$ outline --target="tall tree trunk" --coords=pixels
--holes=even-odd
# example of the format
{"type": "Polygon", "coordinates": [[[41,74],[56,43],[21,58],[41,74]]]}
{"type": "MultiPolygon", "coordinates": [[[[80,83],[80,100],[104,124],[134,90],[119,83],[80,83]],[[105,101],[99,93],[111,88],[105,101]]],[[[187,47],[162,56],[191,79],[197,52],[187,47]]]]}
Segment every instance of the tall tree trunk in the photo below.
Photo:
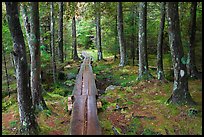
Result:
{"type": "Polygon", "coordinates": [[[51,29],[51,41],[52,55],[52,62],[53,76],[53,82],[56,83],[56,69],[55,54],[55,48],[54,44],[55,46],[54,42],[55,44],[54,37],[55,32],[54,27],[55,22],[54,17],[54,4],[52,1],[50,4],[51,8],[50,6],[51,9],[51,13],[50,11],[51,15],[51,23],[50,27],[51,25],[50,31],[51,29]]]}
{"type": "Polygon", "coordinates": [[[188,73],[190,77],[199,78],[200,78],[195,62],[195,43],[196,27],[196,16],[197,2],[192,2],[191,6],[191,10],[190,15],[191,15],[189,27],[189,54],[188,52],[189,63],[187,65],[188,73]]]}
{"type": "Polygon", "coordinates": [[[116,4],[115,17],[115,41],[114,54],[114,61],[118,58],[117,55],[118,54],[120,54],[119,45],[118,32],[118,24],[117,26],[118,22],[117,15],[118,11],[117,13],[118,8],[117,10],[117,6],[116,4]]]}
{"type": "Polygon", "coordinates": [[[158,37],[157,50],[157,78],[160,80],[164,80],[164,76],[163,65],[163,52],[162,54],[163,48],[163,37],[164,33],[162,32],[164,32],[165,16],[165,2],[162,2],[161,5],[161,15],[160,28],[158,37]]]}
{"type": "Polygon", "coordinates": [[[116,60],[118,52],[119,52],[118,49],[118,41],[119,43],[118,38],[117,25],[117,21],[118,23],[117,18],[117,8],[116,6],[116,10],[115,21],[115,40],[114,53],[114,62],[116,60]]]}
{"type": "Polygon", "coordinates": [[[10,53],[10,58],[11,66],[14,67],[14,64],[13,55],[14,54],[10,53]]]}
{"type": "Polygon", "coordinates": [[[27,64],[26,53],[25,43],[24,40],[19,19],[18,12],[17,3],[15,2],[6,2],[6,8],[8,20],[8,23],[11,34],[13,41],[13,47],[14,51],[13,52],[15,56],[14,57],[16,70],[17,84],[17,95],[19,108],[20,122],[21,129],[20,130],[21,134],[37,134],[38,130],[38,125],[35,118],[34,111],[32,103],[32,99],[31,92],[29,85],[29,77],[27,64]]]}
{"type": "Polygon", "coordinates": [[[74,53],[73,58],[74,60],[78,60],[79,59],[77,51],[77,44],[76,31],[76,27],[75,14],[72,19],[72,40],[73,48],[74,52],[73,50],[74,53]]]}
{"type": "Polygon", "coordinates": [[[131,9],[131,16],[132,18],[131,25],[133,28],[131,32],[131,42],[132,40],[131,47],[131,53],[132,63],[134,67],[135,53],[135,37],[134,33],[135,27],[135,6],[132,6],[131,9]]]}
{"type": "Polygon", "coordinates": [[[96,22],[96,36],[97,34],[96,39],[96,44],[98,51],[98,56],[97,57],[98,61],[103,59],[102,51],[101,40],[101,26],[100,19],[101,21],[100,17],[101,19],[100,6],[100,2],[96,2],[94,3],[95,5],[95,12],[96,16],[95,14],[96,22]]]}
{"type": "Polygon", "coordinates": [[[147,2],[140,2],[139,9],[140,7],[139,12],[139,44],[138,42],[139,46],[139,75],[137,79],[137,80],[148,79],[151,77],[150,73],[148,71],[148,66],[147,49],[147,39],[146,34],[147,36],[146,30],[147,32],[146,28],[147,20],[147,2]]]}
{"type": "Polygon", "coordinates": [[[59,54],[58,52],[59,56],[60,62],[63,63],[63,2],[59,2],[59,25],[58,36],[58,40],[59,44],[58,42],[59,46],[58,45],[59,50],[58,48],[59,54]]]}
{"type": "Polygon", "coordinates": [[[167,16],[168,22],[169,40],[171,53],[172,57],[172,61],[174,70],[174,80],[173,91],[171,96],[167,101],[167,103],[184,104],[195,104],[195,102],[193,101],[191,96],[188,90],[188,81],[186,65],[181,62],[181,60],[184,55],[181,39],[181,36],[179,23],[178,4],[178,2],[167,2],[167,16]]]}
{"type": "Polygon", "coordinates": [[[119,66],[125,66],[126,62],[125,64],[126,58],[126,54],[124,42],[124,38],[123,25],[123,17],[122,6],[122,2],[118,2],[118,34],[120,49],[120,62],[119,66]]]}
{"type": "Polygon", "coordinates": [[[29,22],[27,9],[25,3],[21,3],[22,13],[24,25],[25,31],[26,29],[26,34],[29,48],[30,48],[30,44],[31,46],[30,41],[30,22],[29,22]]]}
{"type": "Polygon", "coordinates": [[[41,72],[41,67],[40,50],[40,34],[39,17],[39,13],[38,2],[31,2],[31,22],[30,29],[31,27],[30,38],[30,46],[31,64],[31,90],[33,102],[34,105],[36,110],[40,110],[47,109],[47,107],[43,98],[42,93],[40,76],[41,72]]]}
{"type": "Polygon", "coordinates": [[[4,49],[4,46],[2,44],[3,57],[5,70],[7,83],[7,89],[9,97],[10,97],[10,93],[9,80],[7,70],[6,58],[5,55],[6,53],[4,49]]]}
{"type": "Polygon", "coordinates": [[[10,52],[10,56],[11,66],[12,66],[15,78],[16,78],[16,72],[14,58],[14,54],[13,56],[12,52],[10,52]]]}

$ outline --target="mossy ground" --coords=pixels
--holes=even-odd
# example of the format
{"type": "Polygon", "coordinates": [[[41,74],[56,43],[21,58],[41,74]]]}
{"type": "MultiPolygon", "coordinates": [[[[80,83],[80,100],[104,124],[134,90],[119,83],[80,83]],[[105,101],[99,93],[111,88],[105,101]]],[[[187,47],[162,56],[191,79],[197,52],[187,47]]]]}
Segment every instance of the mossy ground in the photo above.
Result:
{"type": "MultiPolygon", "coordinates": [[[[105,60],[93,63],[93,71],[96,75],[96,84],[98,89],[103,90],[110,85],[115,85],[116,88],[100,95],[98,100],[102,102],[102,108],[98,110],[98,115],[103,135],[110,135],[114,134],[112,127],[114,127],[120,134],[131,135],[137,134],[138,135],[160,134],[164,135],[168,134],[173,135],[202,135],[202,80],[189,79],[189,90],[193,100],[197,102],[197,106],[178,106],[170,104],[166,104],[167,99],[170,97],[173,83],[170,81],[161,83],[160,81],[154,79],[147,81],[136,82],[138,67],[136,66],[127,65],[124,67],[119,67],[119,60],[114,61],[113,57],[110,57],[105,60]],[[197,115],[193,116],[188,115],[188,110],[191,108],[198,110],[197,115]],[[116,110],[116,104],[122,109],[116,110]]],[[[62,80],[53,85],[50,82],[42,84],[45,91],[43,95],[46,103],[49,109],[38,113],[37,118],[38,123],[41,130],[39,134],[46,135],[66,135],[68,132],[70,121],[70,116],[67,110],[67,103],[68,101],[67,96],[71,94],[75,80],[62,80]]],[[[12,134],[10,135],[18,134],[19,124],[19,117],[16,93],[12,93],[10,98],[6,94],[2,101],[2,134],[12,134]]],[[[66,66],[64,73],[70,73],[77,74],[80,65],[80,61],[76,62],[72,61],[61,66],[66,66]]],[[[2,92],[6,91],[5,81],[2,82],[2,92]]],[[[156,73],[153,68],[150,72],[156,78],[156,73]]],[[[168,68],[168,63],[164,63],[164,67],[168,68]]],[[[154,58],[150,56],[150,60],[154,60],[154,58]]],[[[168,74],[170,80],[172,78],[170,74],[168,74]]],[[[12,90],[16,89],[13,85],[12,90]]],[[[168,71],[164,70],[167,75],[168,71]]],[[[169,60],[165,58],[163,59],[169,61],[169,60]]],[[[95,57],[96,52],[93,56],[95,57]]]]}

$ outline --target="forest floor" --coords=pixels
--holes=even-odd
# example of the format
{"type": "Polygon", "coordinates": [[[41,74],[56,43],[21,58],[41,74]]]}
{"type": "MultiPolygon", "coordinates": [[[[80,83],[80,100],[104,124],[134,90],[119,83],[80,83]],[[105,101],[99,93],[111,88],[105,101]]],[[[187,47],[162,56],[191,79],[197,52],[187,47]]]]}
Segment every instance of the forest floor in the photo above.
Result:
{"type": "MultiPolygon", "coordinates": [[[[169,80],[166,82],[161,82],[155,79],[138,82],[136,82],[138,66],[128,65],[124,67],[118,67],[119,62],[118,60],[114,61],[112,57],[105,60],[93,63],[93,71],[96,75],[96,84],[100,94],[98,101],[102,101],[102,108],[98,109],[98,115],[103,134],[106,135],[120,134],[131,135],[168,135],[202,135],[202,80],[189,79],[189,90],[193,100],[197,102],[197,106],[179,106],[171,104],[166,104],[167,99],[170,97],[173,83],[169,74],[169,80]],[[115,108],[118,104],[119,109],[115,108]]],[[[37,117],[37,121],[41,130],[40,129],[40,134],[45,135],[64,135],[68,134],[70,122],[70,116],[67,109],[68,100],[66,96],[71,95],[73,88],[77,72],[81,62],[79,61],[70,61],[69,64],[65,63],[64,72],[69,78],[65,80],[62,80],[55,84],[51,84],[50,79],[48,74],[43,86],[45,91],[43,95],[49,110],[45,110],[38,113],[37,117]]],[[[9,134],[13,135],[18,134],[19,124],[19,117],[17,101],[17,95],[14,91],[9,98],[8,96],[2,98],[2,134],[6,135],[9,134]]],[[[155,76],[157,72],[153,69],[149,71],[155,76]]],[[[7,89],[3,85],[2,91],[7,89]]]]}

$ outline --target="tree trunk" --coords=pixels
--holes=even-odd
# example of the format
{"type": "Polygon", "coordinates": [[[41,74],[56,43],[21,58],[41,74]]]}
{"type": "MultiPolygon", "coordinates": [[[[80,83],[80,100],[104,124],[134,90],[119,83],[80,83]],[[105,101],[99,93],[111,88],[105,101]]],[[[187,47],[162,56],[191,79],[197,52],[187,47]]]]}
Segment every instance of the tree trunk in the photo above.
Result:
{"type": "Polygon", "coordinates": [[[119,66],[125,66],[126,57],[124,41],[124,37],[123,26],[123,17],[122,6],[122,2],[118,2],[118,34],[120,49],[120,62],[119,66]]]}
{"type": "Polygon", "coordinates": [[[30,29],[31,27],[30,38],[30,46],[31,64],[31,91],[32,95],[33,103],[35,107],[35,110],[40,110],[47,109],[47,107],[43,98],[42,93],[40,76],[41,72],[41,67],[40,50],[40,36],[39,15],[38,2],[31,2],[31,22],[30,29]]]}
{"type": "Polygon", "coordinates": [[[6,12],[7,10],[8,23],[11,34],[13,41],[14,52],[13,50],[16,70],[17,84],[17,95],[19,108],[20,122],[21,128],[20,130],[21,134],[37,134],[38,130],[38,125],[35,118],[34,111],[32,103],[32,99],[31,92],[29,85],[29,77],[27,64],[26,53],[25,44],[21,27],[19,19],[18,12],[17,3],[15,2],[6,2],[6,12]]]}
{"type": "Polygon", "coordinates": [[[63,63],[63,2],[59,2],[59,23],[58,38],[59,45],[58,47],[59,49],[58,48],[59,54],[58,52],[59,56],[60,62],[63,63]]]}
{"type": "Polygon", "coordinates": [[[164,80],[164,76],[163,65],[163,55],[162,50],[163,52],[163,37],[164,33],[162,32],[164,32],[165,16],[165,2],[162,2],[161,5],[161,15],[160,28],[158,37],[157,50],[157,76],[158,80],[164,80]]]}
{"type": "Polygon", "coordinates": [[[167,101],[167,103],[184,104],[195,104],[195,102],[193,101],[191,96],[188,90],[188,81],[186,65],[181,62],[181,60],[184,55],[181,39],[181,36],[179,23],[178,4],[178,2],[168,2],[167,5],[167,12],[168,26],[169,36],[170,48],[172,57],[172,61],[174,70],[174,80],[173,91],[171,96],[167,101]]]}
{"type": "Polygon", "coordinates": [[[100,2],[96,2],[94,3],[95,5],[95,12],[96,16],[95,14],[96,20],[96,36],[97,34],[96,39],[96,44],[98,51],[98,56],[97,57],[98,61],[103,59],[102,51],[101,40],[101,27],[100,20],[101,16],[100,9],[100,2]]]}
{"type": "Polygon", "coordinates": [[[116,60],[117,56],[117,54],[119,53],[118,46],[118,41],[119,43],[118,38],[117,24],[118,21],[117,20],[117,8],[116,6],[116,10],[115,21],[115,40],[114,53],[114,62],[116,60]]]}
{"type": "Polygon", "coordinates": [[[23,3],[21,4],[22,12],[23,19],[24,25],[24,29],[25,27],[27,39],[29,48],[30,48],[30,23],[28,17],[27,9],[25,3],[23,3]]]}
{"type": "Polygon", "coordinates": [[[195,62],[195,43],[196,27],[196,16],[197,2],[192,2],[191,7],[191,11],[190,13],[191,15],[189,27],[189,54],[188,52],[189,63],[187,65],[188,73],[190,77],[199,78],[200,78],[195,62]]]}
{"type": "Polygon", "coordinates": [[[16,72],[15,68],[14,55],[13,56],[12,52],[10,52],[10,56],[11,66],[12,66],[15,78],[16,78],[16,72]]]}
{"type": "Polygon", "coordinates": [[[55,54],[55,48],[54,44],[55,46],[54,42],[55,44],[54,37],[54,32],[55,34],[54,27],[55,22],[54,19],[54,4],[52,1],[50,5],[51,7],[50,6],[51,10],[51,13],[50,11],[51,15],[51,23],[50,27],[51,25],[50,31],[51,29],[51,41],[52,55],[52,62],[53,76],[53,82],[56,83],[56,69],[55,54]]]}
{"type": "Polygon", "coordinates": [[[132,18],[131,25],[133,28],[133,30],[131,32],[131,42],[132,40],[131,47],[131,53],[132,63],[134,67],[135,53],[135,37],[134,33],[135,27],[135,11],[134,13],[135,9],[135,6],[132,6],[131,9],[131,16],[132,18]]]}
{"type": "Polygon", "coordinates": [[[74,60],[78,60],[79,58],[77,52],[77,45],[76,32],[76,27],[75,14],[72,19],[72,40],[73,48],[74,52],[73,50],[74,53],[73,58],[74,60]]]}
{"type": "Polygon", "coordinates": [[[5,70],[7,83],[7,87],[9,98],[10,96],[10,91],[9,84],[9,80],[7,70],[6,58],[5,55],[6,53],[4,49],[4,46],[2,44],[3,57],[5,70]]]}
{"type": "Polygon", "coordinates": [[[147,15],[147,2],[140,2],[139,9],[140,7],[139,12],[139,44],[138,42],[139,46],[139,75],[137,79],[137,80],[141,80],[143,79],[145,80],[151,78],[151,74],[148,72],[148,68],[147,51],[147,42],[146,31],[147,15]]]}
{"type": "Polygon", "coordinates": [[[10,53],[10,58],[11,66],[14,67],[14,62],[12,53],[10,53]]]}

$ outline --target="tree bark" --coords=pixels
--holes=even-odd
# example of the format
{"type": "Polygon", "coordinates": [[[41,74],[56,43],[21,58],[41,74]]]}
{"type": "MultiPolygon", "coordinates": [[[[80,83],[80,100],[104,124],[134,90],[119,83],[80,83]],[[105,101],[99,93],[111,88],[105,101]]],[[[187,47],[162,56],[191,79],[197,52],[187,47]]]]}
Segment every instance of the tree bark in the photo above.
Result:
{"type": "Polygon", "coordinates": [[[101,21],[100,17],[101,19],[100,6],[100,2],[96,2],[94,3],[95,5],[95,12],[96,16],[95,14],[96,22],[96,36],[97,34],[96,39],[96,46],[98,50],[98,54],[97,57],[98,61],[103,59],[102,51],[101,40],[101,26],[100,19],[101,21]]]}
{"type": "Polygon", "coordinates": [[[9,80],[7,71],[7,67],[5,53],[6,53],[4,49],[4,46],[2,44],[3,57],[5,70],[7,83],[7,91],[10,98],[10,93],[9,80]]]}
{"type": "Polygon", "coordinates": [[[117,56],[118,52],[119,54],[118,45],[119,45],[118,42],[119,42],[118,37],[117,24],[118,23],[117,18],[117,8],[116,6],[116,10],[115,21],[115,40],[114,53],[114,62],[116,60],[117,56]]]}
{"type": "Polygon", "coordinates": [[[151,78],[151,74],[148,72],[148,68],[147,51],[147,42],[146,31],[147,15],[147,2],[140,2],[139,9],[140,7],[139,12],[139,43],[138,41],[139,47],[139,75],[137,79],[137,80],[141,80],[143,79],[145,80],[151,78]]]}
{"type": "Polygon", "coordinates": [[[171,53],[173,66],[174,72],[174,78],[173,91],[171,96],[167,101],[167,103],[184,104],[195,104],[195,102],[193,101],[191,96],[188,90],[188,81],[186,65],[181,62],[181,60],[184,55],[181,39],[180,29],[179,22],[178,6],[178,2],[167,2],[167,16],[168,22],[169,40],[171,53]]]}
{"type": "Polygon", "coordinates": [[[196,27],[196,16],[197,2],[192,2],[191,7],[190,17],[189,30],[189,54],[188,52],[189,63],[187,63],[187,67],[189,76],[192,77],[196,78],[200,78],[199,73],[196,66],[195,61],[195,43],[196,27]]]}
{"type": "Polygon", "coordinates": [[[120,49],[120,62],[119,66],[125,66],[126,62],[125,64],[126,58],[126,54],[124,42],[124,38],[123,25],[123,17],[122,6],[122,2],[118,2],[118,34],[120,49]]]}
{"type": "Polygon", "coordinates": [[[76,31],[76,27],[75,14],[72,19],[72,41],[74,53],[73,58],[74,60],[78,60],[79,59],[77,51],[77,44],[76,31]]]}
{"type": "Polygon", "coordinates": [[[24,40],[19,19],[18,9],[17,4],[16,2],[6,2],[6,8],[8,20],[8,23],[11,34],[13,41],[13,50],[16,70],[17,84],[17,95],[19,108],[20,120],[20,133],[23,134],[37,134],[38,130],[38,125],[35,118],[34,111],[32,103],[32,99],[31,92],[29,85],[29,77],[27,64],[26,53],[25,43],[24,40]]]}
{"type": "Polygon", "coordinates": [[[165,2],[162,2],[161,5],[161,15],[160,28],[158,37],[157,50],[157,76],[158,80],[164,80],[165,76],[164,78],[163,63],[163,37],[164,33],[162,32],[164,32],[165,18],[165,2]]]}
{"type": "Polygon", "coordinates": [[[132,18],[131,25],[133,28],[132,32],[131,33],[131,42],[132,40],[131,47],[131,53],[132,63],[134,67],[135,53],[135,37],[134,33],[135,27],[135,6],[132,6],[131,9],[131,14],[132,18]]]}
{"type": "Polygon", "coordinates": [[[53,82],[56,83],[56,69],[55,54],[55,46],[54,42],[55,44],[54,40],[54,36],[55,32],[54,27],[55,22],[54,17],[54,3],[52,2],[50,3],[51,13],[50,11],[51,15],[51,26],[50,24],[51,29],[50,27],[51,33],[51,41],[52,55],[52,62],[53,76],[53,82]]]}
{"type": "Polygon", "coordinates": [[[59,54],[58,52],[59,56],[59,59],[62,64],[63,62],[63,57],[64,59],[63,54],[63,2],[59,2],[59,23],[58,38],[58,43],[59,45],[58,46],[59,50],[58,48],[59,54]]]}
{"type": "Polygon", "coordinates": [[[47,107],[44,100],[42,95],[41,82],[40,76],[41,72],[41,67],[40,50],[40,38],[39,13],[38,2],[31,2],[31,22],[30,29],[31,27],[30,38],[30,46],[31,64],[31,91],[32,95],[33,103],[35,107],[35,110],[40,110],[47,109],[47,107]]]}

